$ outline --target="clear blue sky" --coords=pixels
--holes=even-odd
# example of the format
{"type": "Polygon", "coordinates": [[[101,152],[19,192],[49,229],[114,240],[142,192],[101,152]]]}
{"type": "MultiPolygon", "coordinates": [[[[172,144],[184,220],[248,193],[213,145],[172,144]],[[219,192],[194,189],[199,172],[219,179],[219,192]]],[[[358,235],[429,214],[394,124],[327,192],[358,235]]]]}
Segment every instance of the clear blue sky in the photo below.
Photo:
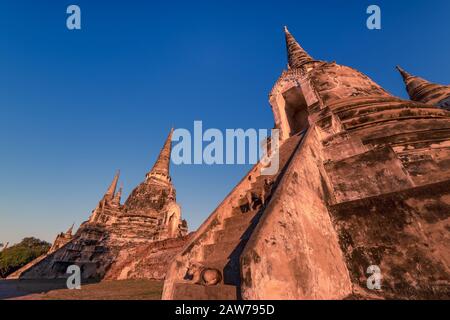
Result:
{"type": "MultiPolygon", "coordinates": [[[[1,0],[0,8],[0,242],[16,242],[26,236],[34,236],[50,241],[73,222],[77,225],[88,218],[110,182],[116,169],[121,168],[126,195],[140,182],[153,163],[171,126],[192,128],[194,120],[201,120],[208,128],[271,128],[274,120],[266,96],[286,64],[282,26],[286,25],[310,54],[317,58],[355,67],[368,75],[395,95],[406,97],[402,81],[394,68],[396,64],[436,82],[447,83],[450,72],[449,57],[450,50],[449,1],[236,1],[106,1],[1,0]],[[379,4],[382,10],[382,31],[370,31],[365,27],[366,9],[369,4],[379,4]],[[82,13],[82,31],[66,30],[66,9],[69,4],[80,5],[82,13]]],[[[198,227],[247,170],[249,166],[172,166],[172,175],[184,216],[192,229],[198,227]]]]}

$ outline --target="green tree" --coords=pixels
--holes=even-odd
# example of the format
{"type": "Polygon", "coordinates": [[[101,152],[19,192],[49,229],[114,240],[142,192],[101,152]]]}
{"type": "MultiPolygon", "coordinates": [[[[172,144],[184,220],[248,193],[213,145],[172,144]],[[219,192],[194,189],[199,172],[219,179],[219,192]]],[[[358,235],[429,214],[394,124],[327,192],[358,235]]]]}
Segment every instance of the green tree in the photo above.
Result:
{"type": "Polygon", "coordinates": [[[20,243],[7,248],[0,252],[0,277],[7,277],[7,276],[20,268],[33,260],[48,251],[50,247],[49,243],[32,237],[28,237],[23,239],[20,243]]]}

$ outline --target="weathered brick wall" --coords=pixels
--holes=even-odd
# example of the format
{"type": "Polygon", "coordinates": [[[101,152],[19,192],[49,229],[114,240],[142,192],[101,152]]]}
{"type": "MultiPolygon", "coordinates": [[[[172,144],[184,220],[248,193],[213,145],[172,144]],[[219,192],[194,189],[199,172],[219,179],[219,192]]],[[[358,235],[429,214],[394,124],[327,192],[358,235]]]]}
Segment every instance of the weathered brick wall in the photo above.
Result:
{"type": "Polygon", "coordinates": [[[243,299],[342,299],[352,293],[351,284],[344,259],[325,204],[330,200],[325,174],[323,169],[320,142],[315,128],[311,128],[296,153],[271,201],[251,237],[241,257],[242,282],[241,289],[243,299]]]}
{"type": "Polygon", "coordinates": [[[352,281],[363,293],[376,294],[384,298],[409,299],[448,299],[450,295],[450,253],[448,247],[450,240],[450,179],[443,182],[335,205],[330,210],[334,224],[339,236],[339,241],[346,260],[352,281]],[[371,265],[380,266],[382,278],[382,291],[367,290],[366,283],[368,275],[365,270],[371,265]]]}

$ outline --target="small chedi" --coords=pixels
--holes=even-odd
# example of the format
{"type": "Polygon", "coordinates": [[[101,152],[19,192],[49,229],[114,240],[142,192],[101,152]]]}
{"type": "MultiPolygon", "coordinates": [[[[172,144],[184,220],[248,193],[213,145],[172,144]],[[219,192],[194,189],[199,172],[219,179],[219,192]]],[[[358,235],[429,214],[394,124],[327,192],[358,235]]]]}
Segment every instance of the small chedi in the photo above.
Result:
{"type": "Polygon", "coordinates": [[[122,187],[117,191],[119,173],[116,174],[109,188],[92,213],[88,221],[84,222],[73,236],[71,227],[66,233],[59,234],[49,252],[33,261],[10,276],[10,278],[33,279],[67,277],[66,273],[68,266],[75,264],[80,266],[82,278],[87,279],[122,279],[137,278],[164,279],[168,263],[181,248],[189,237],[187,233],[188,229],[186,221],[181,219],[181,210],[176,201],[176,193],[169,174],[172,130],[165,143],[154,166],[146,176],[144,181],[133,190],[125,203],[121,205],[122,187]]]}
{"type": "Polygon", "coordinates": [[[321,61],[310,56],[286,29],[285,33],[288,56],[288,69],[282,73],[269,96],[276,128],[280,130],[279,172],[271,176],[261,176],[262,163],[257,163],[206,220],[171,264],[164,284],[163,299],[380,299],[389,298],[412,299],[448,299],[450,290],[450,138],[449,87],[431,83],[401,70],[411,101],[393,96],[368,77],[355,69],[332,62],[321,61]]]}
{"type": "Polygon", "coordinates": [[[396,66],[402,76],[406,85],[407,90],[411,100],[424,103],[445,109],[450,111],[450,86],[446,86],[432,83],[424,79],[410,74],[401,68],[402,67],[396,66]]]}
{"type": "Polygon", "coordinates": [[[59,234],[57,236],[55,240],[47,253],[48,254],[49,254],[56,251],[57,250],[62,247],[73,239],[73,230],[74,224],[65,232],[66,233],[62,232],[59,234]]]}

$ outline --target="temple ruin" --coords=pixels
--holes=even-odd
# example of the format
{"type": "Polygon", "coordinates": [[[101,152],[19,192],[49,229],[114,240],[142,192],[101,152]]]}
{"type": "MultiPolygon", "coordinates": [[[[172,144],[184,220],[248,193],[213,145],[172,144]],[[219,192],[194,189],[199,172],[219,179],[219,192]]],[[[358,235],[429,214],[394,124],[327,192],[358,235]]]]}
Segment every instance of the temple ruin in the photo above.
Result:
{"type": "Polygon", "coordinates": [[[260,161],[249,171],[194,233],[187,236],[187,224],[181,217],[181,211],[169,173],[172,131],[168,137],[154,166],[122,205],[122,188],[117,191],[119,172],[88,219],[73,236],[72,231],[60,234],[49,252],[14,274],[17,279],[66,277],[67,266],[74,264],[81,266],[83,278],[110,279],[146,278],[165,279],[162,299],[448,299],[450,288],[450,137],[449,86],[435,84],[399,69],[411,100],[395,97],[363,73],[350,67],[316,59],[306,52],[285,28],[288,69],[283,71],[268,96],[274,117],[275,127],[280,130],[279,171],[272,175],[262,175],[262,169],[268,165],[260,161]],[[371,288],[368,284],[373,270],[380,270],[381,289],[371,288]]]}
{"type": "Polygon", "coordinates": [[[162,299],[446,299],[450,288],[449,220],[450,214],[450,112],[446,110],[450,96],[448,87],[433,84],[402,71],[411,100],[406,100],[393,96],[364,74],[350,67],[315,59],[304,50],[285,28],[289,68],[281,73],[269,96],[276,128],[280,129],[280,171],[274,176],[261,176],[261,162],[250,170],[199,228],[170,266],[165,282],[162,299]],[[367,285],[372,270],[381,270],[381,290],[371,288],[367,285]]]}
{"type": "Polygon", "coordinates": [[[169,172],[171,147],[172,129],[153,167],[145,176],[145,180],[132,191],[125,203],[121,205],[122,187],[117,191],[119,171],[115,176],[111,184],[97,206],[92,212],[89,220],[83,223],[73,236],[71,227],[66,233],[59,234],[49,252],[24,267],[13,274],[9,278],[31,279],[54,278],[62,278],[67,277],[66,271],[69,266],[74,264],[80,266],[83,279],[119,279],[140,278],[163,279],[169,262],[181,248],[189,237],[188,232],[187,222],[181,218],[181,209],[176,200],[176,192],[171,180],[169,172]]]}

